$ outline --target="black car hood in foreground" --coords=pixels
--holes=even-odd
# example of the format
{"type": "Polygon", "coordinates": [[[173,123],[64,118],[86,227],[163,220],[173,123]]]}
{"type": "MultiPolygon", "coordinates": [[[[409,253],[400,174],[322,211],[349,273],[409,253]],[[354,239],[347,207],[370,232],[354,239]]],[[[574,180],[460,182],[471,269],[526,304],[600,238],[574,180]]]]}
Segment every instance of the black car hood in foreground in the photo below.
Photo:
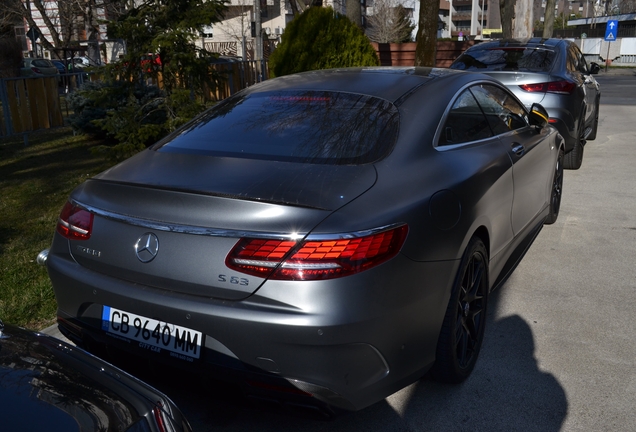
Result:
{"type": "Polygon", "coordinates": [[[373,165],[337,165],[313,164],[182,154],[164,153],[153,150],[147,150],[95,177],[95,179],[133,185],[216,196],[298,206],[333,211],[368,190],[376,182],[376,172],[373,165]]]}
{"type": "Polygon", "coordinates": [[[154,431],[160,430],[190,431],[190,427],[172,402],[156,390],[117,368],[79,349],[49,336],[34,333],[11,326],[4,327],[0,320],[0,430],[7,431],[154,431]],[[166,428],[158,430],[153,410],[157,410],[166,428]]]}

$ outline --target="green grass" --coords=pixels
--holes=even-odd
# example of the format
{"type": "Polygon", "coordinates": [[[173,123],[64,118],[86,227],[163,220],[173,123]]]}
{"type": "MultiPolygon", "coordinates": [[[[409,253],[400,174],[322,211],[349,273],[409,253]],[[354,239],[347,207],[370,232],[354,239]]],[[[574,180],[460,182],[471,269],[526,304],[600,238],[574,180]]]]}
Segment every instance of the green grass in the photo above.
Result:
{"type": "Polygon", "coordinates": [[[56,312],[56,302],[50,281],[44,267],[37,265],[35,258],[40,251],[50,246],[59,212],[73,188],[89,177],[107,168],[109,164],[99,157],[91,154],[89,147],[96,144],[84,136],[73,136],[70,127],[29,134],[29,145],[25,146],[22,137],[0,139],[0,319],[7,323],[38,329],[54,323],[56,312]]]}

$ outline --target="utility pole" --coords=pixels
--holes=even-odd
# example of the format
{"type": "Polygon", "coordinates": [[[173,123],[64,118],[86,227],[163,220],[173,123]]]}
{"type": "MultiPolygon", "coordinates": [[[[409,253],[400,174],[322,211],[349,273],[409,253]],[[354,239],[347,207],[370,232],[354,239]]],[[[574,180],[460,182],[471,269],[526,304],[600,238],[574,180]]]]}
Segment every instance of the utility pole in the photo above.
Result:
{"type": "Polygon", "coordinates": [[[262,28],[261,9],[261,5],[260,0],[254,0],[254,11],[255,33],[255,47],[254,60],[259,60],[259,61],[263,59],[263,49],[262,28]]]}
{"type": "Polygon", "coordinates": [[[475,36],[477,35],[478,18],[479,0],[473,0],[472,2],[471,15],[471,26],[470,35],[475,36]]]}
{"type": "Polygon", "coordinates": [[[453,7],[452,0],[448,0],[449,2],[449,9],[448,24],[449,38],[453,39],[452,38],[452,11],[453,7]]]}
{"type": "Polygon", "coordinates": [[[481,5],[481,31],[480,29],[481,39],[483,42],[484,38],[484,32],[483,34],[484,28],[484,10],[485,12],[484,5],[484,0],[482,0],[481,5]]]}

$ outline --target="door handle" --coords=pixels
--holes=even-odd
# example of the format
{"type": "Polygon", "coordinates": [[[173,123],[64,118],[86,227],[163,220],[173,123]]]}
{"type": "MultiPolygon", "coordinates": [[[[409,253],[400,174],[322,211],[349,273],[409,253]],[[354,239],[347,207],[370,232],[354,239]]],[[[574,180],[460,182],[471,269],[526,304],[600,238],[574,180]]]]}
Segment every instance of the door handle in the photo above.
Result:
{"type": "Polygon", "coordinates": [[[520,157],[524,155],[525,151],[525,149],[523,145],[518,143],[513,143],[512,146],[512,150],[516,155],[520,157]]]}

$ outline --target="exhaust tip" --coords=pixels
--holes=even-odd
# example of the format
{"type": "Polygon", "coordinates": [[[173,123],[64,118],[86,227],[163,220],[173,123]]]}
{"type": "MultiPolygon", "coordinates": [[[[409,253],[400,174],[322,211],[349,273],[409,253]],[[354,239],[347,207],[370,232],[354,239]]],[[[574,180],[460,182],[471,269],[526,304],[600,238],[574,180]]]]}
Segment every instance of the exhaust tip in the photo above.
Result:
{"type": "Polygon", "coordinates": [[[46,266],[47,258],[48,260],[49,249],[44,249],[46,250],[42,250],[37,256],[36,260],[37,264],[41,265],[42,266],[46,266]]]}

